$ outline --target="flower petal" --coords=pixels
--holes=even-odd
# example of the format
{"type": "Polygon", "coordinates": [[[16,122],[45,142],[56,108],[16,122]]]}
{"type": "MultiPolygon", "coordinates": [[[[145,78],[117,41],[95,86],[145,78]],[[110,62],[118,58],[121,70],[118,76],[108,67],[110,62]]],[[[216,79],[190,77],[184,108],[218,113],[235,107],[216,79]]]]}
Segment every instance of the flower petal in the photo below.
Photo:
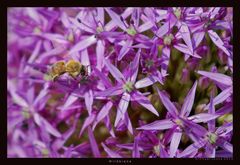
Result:
{"type": "Polygon", "coordinates": [[[101,22],[102,25],[104,25],[104,9],[101,7],[97,7],[97,20],[101,22]]]}
{"type": "Polygon", "coordinates": [[[114,126],[116,127],[120,120],[120,119],[124,119],[124,116],[128,107],[128,106],[130,99],[130,95],[128,93],[124,92],[118,106],[117,110],[117,114],[114,126]]]}
{"type": "Polygon", "coordinates": [[[97,41],[96,51],[97,59],[97,64],[96,68],[100,70],[100,72],[103,66],[104,55],[105,47],[103,41],[99,40],[100,41],[97,41]]]}
{"type": "Polygon", "coordinates": [[[90,115],[92,111],[93,99],[93,92],[94,91],[91,90],[87,91],[84,95],[85,100],[85,104],[89,114],[90,115]]]}
{"type": "MultiPolygon", "coordinates": [[[[232,92],[232,87],[230,87],[224,90],[213,99],[213,104],[215,105],[219,104],[223,102],[228,98],[231,96],[233,91],[232,92]]],[[[205,110],[207,110],[209,108],[210,104],[209,104],[205,106],[204,109],[205,110]]]]}
{"type": "Polygon", "coordinates": [[[204,31],[197,31],[199,32],[195,32],[193,35],[193,44],[195,48],[198,47],[202,40],[203,40],[205,33],[204,31]]]}
{"type": "Polygon", "coordinates": [[[123,91],[122,85],[117,85],[119,86],[113,87],[107,88],[107,89],[103,91],[98,91],[100,92],[97,91],[94,93],[96,97],[100,96],[101,97],[111,96],[120,95],[124,92],[123,91]]]}
{"type": "Polygon", "coordinates": [[[232,84],[232,80],[230,76],[227,76],[223,74],[219,73],[216,73],[204,71],[199,70],[201,71],[196,72],[199,73],[201,75],[202,75],[209,78],[210,79],[215,81],[219,83],[227,86],[231,86],[232,84]]]}
{"type": "Polygon", "coordinates": [[[155,83],[157,80],[152,77],[154,76],[149,76],[147,77],[146,77],[140,80],[135,83],[135,86],[137,89],[147,87],[155,83]]]}
{"type": "Polygon", "coordinates": [[[151,21],[148,21],[144,23],[138,27],[138,32],[141,33],[152,28],[154,25],[151,21]]]}
{"type": "Polygon", "coordinates": [[[233,148],[232,144],[227,141],[228,140],[221,139],[219,143],[218,143],[220,147],[226,151],[231,152],[229,153],[233,153],[233,148]]]}
{"type": "MultiPolygon", "coordinates": [[[[211,95],[210,102],[210,107],[208,113],[211,114],[215,114],[215,106],[214,105],[212,96],[211,95]]],[[[208,128],[210,132],[211,130],[211,132],[215,131],[215,120],[214,119],[209,121],[208,122],[208,128]]]]}
{"type": "Polygon", "coordinates": [[[192,55],[193,53],[193,47],[190,35],[191,35],[188,27],[187,24],[182,22],[179,30],[181,34],[183,39],[187,45],[191,53],[192,55]]]}
{"type": "Polygon", "coordinates": [[[197,81],[195,81],[195,82],[190,90],[187,95],[184,101],[184,103],[181,110],[180,115],[181,116],[183,117],[184,115],[185,117],[189,115],[192,109],[193,104],[194,102],[195,94],[197,86],[197,81]]]}
{"type": "Polygon", "coordinates": [[[127,128],[132,135],[133,135],[133,128],[131,122],[131,121],[127,112],[124,114],[124,122],[127,127],[127,128]]]}
{"type": "Polygon", "coordinates": [[[119,15],[114,12],[110,9],[109,8],[105,8],[105,9],[115,24],[123,30],[126,31],[127,29],[125,25],[122,20],[121,20],[119,15]]]}
{"type": "Polygon", "coordinates": [[[137,91],[138,92],[134,92],[132,95],[132,100],[136,101],[141,105],[156,115],[159,116],[158,112],[157,111],[151,103],[147,97],[146,97],[141,93],[137,91]]]}
{"type": "Polygon", "coordinates": [[[136,137],[134,140],[133,148],[132,157],[135,158],[140,158],[140,154],[138,142],[138,138],[136,137]]]}
{"type": "Polygon", "coordinates": [[[65,110],[75,102],[75,101],[79,98],[73,95],[70,95],[66,101],[65,102],[62,108],[60,109],[65,110]]]}
{"type": "Polygon", "coordinates": [[[112,75],[118,82],[122,83],[125,79],[122,73],[113,65],[107,60],[105,60],[105,65],[108,69],[112,75]]]}
{"type": "Polygon", "coordinates": [[[161,71],[162,75],[166,75],[167,74],[168,64],[169,66],[170,54],[170,48],[168,47],[163,47],[162,52],[162,57],[164,60],[162,64],[162,69],[161,67],[162,70],[161,71]]]}
{"type": "Polygon", "coordinates": [[[103,143],[101,143],[101,144],[103,148],[110,158],[121,158],[123,157],[116,152],[111,150],[103,143]]]}
{"type": "Polygon", "coordinates": [[[130,50],[133,43],[133,40],[131,39],[127,39],[129,40],[126,40],[118,55],[118,61],[120,61],[129,51],[130,50]]]}
{"type": "Polygon", "coordinates": [[[167,94],[165,94],[162,92],[158,90],[160,89],[156,88],[159,96],[160,96],[160,98],[162,102],[162,103],[170,114],[174,117],[176,117],[178,113],[178,111],[176,107],[175,106],[166,95],[167,94]]]}
{"type": "Polygon", "coordinates": [[[174,123],[168,119],[163,119],[165,120],[158,120],[146,125],[141,126],[141,127],[135,129],[148,130],[163,130],[171,128],[176,125],[174,124],[176,123],[174,123]]]}
{"type": "Polygon", "coordinates": [[[95,36],[93,35],[89,37],[78,42],[77,44],[73,46],[69,52],[69,54],[73,54],[73,53],[81,51],[87,48],[95,43],[96,43],[97,40],[95,36]]]}
{"type": "Polygon", "coordinates": [[[193,56],[193,54],[188,47],[189,46],[184,45],[186,44],[177,43],[179,44],[176,44],[175,43],[174,48],[185,54],[193,56]]]}
{"type": "Polygon", "coordinates": [[[231,56],[230,51],[229,53],[229,49],[228,51],[226,47],[225,47],[223,42],[216,32],[215,32],[212,30],[208,30],[208,32],[209,36],[216,46],[222,50],[222,51],[226,53],[226,55],[231,56]]]}
{"type": "Polygon", "coordinates": [[[94,122],[93,126],[93,130],[94,130],[96,126],[101,120],[107,116],[110,110],[113,105],[114,104],[110,101],[108,101],[102,108],[98,114],[94,122]]]}
{"type": "Polygon", "coordinates": [[[224,136],[233,130],[233,123],[231,122],[226,124],[225,124],[221,126],[218,128],[217,129],[215,133],[219,135],[220,136],[224,136]]]}
{"type": "Polygon", "coordinates": [[[133,61],[130,65],[130,70],[134,71],[133,72],[131,76],[130,77],[130,81],[134,83],[135,83],[138,73],[139,64],[140,56],[141,49],[139,49],[135,56],[134,60],[133,61]]]}
{"type": "Polygon", "coordinates": [[[167,31],[168,33],[172,27],[177,23],[177,19],[171,14],[169,14],[168,17],[169,18],[167,22],[159,28],[159,29],[156,33],[156,35],[159,37],[163,37],[166,33],[167,35],[167,31]]]}
{"type": "Polygon", "coordinates": [[[201,139],[202,140],[198,140],[200,141],[194,143],[189,146],[182,152],[177,155],[178,158],[185,157],[186,157],[192,153],[195,152],[199,151],[197,150],[199,149],[205,145],[206,143],[206,141],[201,139]]]}
{"type": "Polygon", "coordinates": [[[80,137],[85,129],[91,124],[92,124],[95,119],[96,115],[94,114],[92,114],[88,116],[85,120],[81,129],[79,136],[80,137]]]}
{"type": "Polygon", "coordinates": [[[49,133],[56,137],[60,138],[61,136],[60,132],[49,123],[48,121],[38,114],[35,113],[35,119],[38,118],[37,120],[39,121],[35,123],[39,124],[38,125],[38,126],[43,128],[49,133]]]}
{"type": "Polygon", "coordinates": [[[172,139],[170,145],[170,157],[174,157],[176,154],[178,147],[179,146],[182,135],[182,132],[178,131],[177,131],[173,133],[172,139]]]}
{"type": "Polygon", "coordinates": [[[90,126],[88,128],[88,134],[91,147],[93,155],[95,155],[93,156],[97,158],[101,157],[100,151],[99,150],[98,145],[95,138],[92,130],[90,126]]]}
{"type": "Polygon", "coordinates": [[[190,117],[188,117],[188,119],[196,123],[205,122],[203,123],[208,122],[217,118],[218,117],[220,116],[216,114],[203,113],[199,113],[201,114],[194,115],[190,117]]]}
{"type": "Polygon", "coordinates": [[[217,114],[221,116],[222,115],[232,112],[233,107],[232,103],[228,104],[225,105],[221,108],[215,112],[217,114]]]}

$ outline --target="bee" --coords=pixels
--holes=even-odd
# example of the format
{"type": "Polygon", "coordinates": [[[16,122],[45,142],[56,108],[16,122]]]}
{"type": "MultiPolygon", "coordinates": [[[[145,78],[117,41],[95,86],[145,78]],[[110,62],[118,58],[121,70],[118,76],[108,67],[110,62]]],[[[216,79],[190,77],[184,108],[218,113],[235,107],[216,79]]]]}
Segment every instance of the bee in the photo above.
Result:
{"type": "Polygon", "coordinates": [[[86,77],[87,75],[87,67],[83,65],[78,61],[73,60],[69,60],[66,64],[64,61],[59,61],[54,64],[53,65],[51,69],[50,74],[54,82],[59,76],[60,76],[65,73],[68,73],[71,77],[75,79],[80,75],[83,77],[86,77]]]}
{"type": "Polygon", "coordinates": [[[54,81],[60,76],[65,73],[66,73],[66,69],[65,62],[63,61],[59,61],[54,64],[53,65],[51,68],[50,75],[51,76],[53,81],[54,81]]]}

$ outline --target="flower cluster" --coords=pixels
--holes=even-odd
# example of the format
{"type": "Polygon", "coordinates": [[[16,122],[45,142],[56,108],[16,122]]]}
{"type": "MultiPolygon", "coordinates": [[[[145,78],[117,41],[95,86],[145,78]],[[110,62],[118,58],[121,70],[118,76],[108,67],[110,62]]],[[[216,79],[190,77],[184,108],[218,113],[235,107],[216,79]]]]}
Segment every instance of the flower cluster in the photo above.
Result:
{"type": "Polygon", "coordinates": [[[125,158],[201,158],[232,157],[233,152],[232,141],[233,128],[232,119],[232,95],[233,91],[232,82],[233,64],[232,43],[233,33],[232,8],[220,7],[161,7],[157,8],[149,7],[140,8],[134,7],[124,8],[120,7],[96,8],[74,7],[57,7],[40,8],[24,7],[22,8],[8,8],[8,50],[7,61],[8,65],[7,84],[7,133],[8,157],[47,157],[80,158],[92,157],[125,158]]]}

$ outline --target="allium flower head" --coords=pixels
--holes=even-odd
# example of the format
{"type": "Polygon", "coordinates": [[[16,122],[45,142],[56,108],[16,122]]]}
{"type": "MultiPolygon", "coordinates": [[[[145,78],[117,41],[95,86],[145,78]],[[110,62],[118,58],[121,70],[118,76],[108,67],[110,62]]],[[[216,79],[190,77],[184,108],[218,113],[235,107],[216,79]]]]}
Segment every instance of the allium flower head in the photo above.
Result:
{"type": "Polygon", "coordinates": [[[232,8],[228,7],[13,7],[8,9],[8,42],[7,61],[8,65],[7,86],[7,141],[8,157],[96,158],[188,158],[197,157],[201,158],[232,157],[233,151],[232,139],[233,131],[232,111],[233,99],[233,48],[232,44],[233,32],[232,8]]]}

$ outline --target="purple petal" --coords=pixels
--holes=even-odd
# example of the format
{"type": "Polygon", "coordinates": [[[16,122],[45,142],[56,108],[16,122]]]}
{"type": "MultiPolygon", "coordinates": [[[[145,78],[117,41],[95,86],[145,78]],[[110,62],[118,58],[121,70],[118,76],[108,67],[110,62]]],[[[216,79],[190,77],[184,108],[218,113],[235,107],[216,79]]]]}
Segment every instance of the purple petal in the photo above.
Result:
{"type": "Polygon", "coordinates": [[[42,104],[41,100],[49,93],[49,90],[48,89],[50,84],[48,83],[46,83],[41,91],[35,99],[33,105],[34,106],[35,106],[40,103],[42,104]]]}
{"type": "Polygon", "coordinates": [[[123,75],[118,69],[119,68],[117,68],[113,65],[107,60],[105,60],[105,65],[108,69],[112,75],[118,82],[123,83],[123,82],[125,79],[123,75]]]}
{"type": "Polygon", "coordinates": [[[78,97],[72,95],[71,94],[65,102],[62,108],[60,109],[65,110],[75,102],[78,98],[78,97]]]}
{"type": "Polygon", "coordinates": [[[168,111],[173,117],[176,117],[178,113],[178,111],[176,107],[175,106],[166,95],[167,94],[165,94],[162,92],[158,90],[160,89],[156,88],[159,96],[160,96],[160,98],[162,102],[162,103],[168,111]]]}
{"type": "MultiPolygon", "coordinates": [[[[39,55],[40,49],[42,45],[42,41],[41,40],[37,42],[35,47],[31,55],[30,56],[29,60],[28,58],[28,63],[33,63],[34,61],[37,57],[39,55]]],[[[30,67],[28,66],[25,67],[23,72],[25,73],[28,72],[28,71],[30,67]]]]}
{"type": "Polygon", "coordinates": [[[154,25],[151,21],[148,21],[144,23],[138,27],[138,32],[141,33],[152,28],[154,25]]]}
{"type": "Polygon", "coordinates": [[[65,143],[70,137],[74,132],[75,131],[75,127],[76,126],[72,127],[63,134],[61,139],[59,138],[54,141],[52,145],[53,149],[58,150],[63,147],[65,143]]]}
{"type": "Polygon", "coordinates": [[[20,96],[14,91],[10,90],[10,93],[12,97],[14,102],[20,106],[24,107],[28,107],[28,103],[24,100],[26,99],[24,99],[20,96]]]}
{"type": "Polygon", "coordinates": [[[104,119],[105,126],[107,127],[111,136],[115,138],[117,136],[115,136],[111,121],[110,122],[110,118],[108,114],[104,119]]]}
{"type": "Polygon", "coordinates": [[[93,126],[93,130],[94,130],[96,126],[101,120],[107,116],[110,110],[113,105],[114,104],[110,101],[108,101],[102,108],[98,114],[94,122],[93,126]]]}
{"type": "Polygon", "coordinates": [[[164,60],[162,66],[162,70],[161,71],[162,75],[166,75],[169,63],[170,57],[170,48],[168,47],[163,47],[162,52],[162,57],[164,60]]]}
{"type": "Polygon", "coordinates": [[[179,30],[181,34],[183,39],[187,45],[189,49],[191,52],[192,55],[193,53],[193,47],[190,35],[191,35],[187,25],[186,23],[182,23],[180,29],[179,30]]]}
{"type": "Polygon", "coordinates": [[[216,151],[216,157],[219,158],[230,158],[234,156],[231,154],[231,153],[224,150],[218,150],[220,151],[216,151]]]}
{"type": "Polygon", "coordinates": [[[197,82],[196,80],[194,84],[188,93],[184,101],[184,103],[181,110],[180,115],[181,116],[183,117],[184,115],[185,117],[189,115],[192,109],[192,108],[194,102],[195,94],[197,86],[197,82]]]}
{"type": "MultiPolygon", "coordinates": [[[[210,99],[210,105],[208,113],[209,111],[209,114],[215,114],[215,106],[214,105],[212,95],[210,99]]],[[[208,121],[208,127],[209,131],[213,132],[214,130],[215,132],[215,120],[212,120],[208,121]]]]}
{"type": "Polygon", "coordinates": [[[189,46],[184,45],[186,44],[177,43],[179,44],[175,44],[174,47],[175,48],[181,52],[185,54],[187,54],[193,56],[193,54],[188,47],[189,46]]]}
{"type": "Polygon", "coordinates": [[[132,39],[128,39],[124,44],[120,51],[118,55],[118,61],[120,61],[129,51],[130,50],[133,43],[133,40],[132,39]]]}
{"type": "Polygon", "coordinates": [[[133,61],[130,66],[131,66],[130,69],[133,70],[133,74],[131,75],[130,80],[131,82],[135,83],[138,73],[139,63],[141,49],[139,49],[135,56],[134,60],[133,61]]]}
{"type": "Polygon", "coordinates": [[[158,120],[146,125],[144,125],[136,129],[149,130],[163,130],[171,128],[176,125],[174,124],[176,123],[174,123],[168,119],[163,119],[165,120],[158,120]]]}
{"type": "Polygon", "coordinates": [[[85,100],[85,104],[89,114],[90,115],[92,111],[93,99],[93,92],[94,91],[91,90],[87,91],[84,95],[85,100]]]}
{"type": "Polygon", "coordinates": [[[70,51],[69,50],[69,54],[73,54],[73,53],[81,51],[87,48],[95,43],[96,43],[97,40],[95,36],[93,35],[87,38],[82,40],[72,47],[70,51]]]}
{"type": "Polygon", "coordinates": [[[81,62],[84,66],[87,66],[87,70],[89,74],[91,70],[91,68],[90,61],[88,51],[87,49],[83,49],[85,50],[81,51],[80,56],[81,54],[80,58],[81,62]]]}
{"type": "Polygon", "coordinates": [[[194,115],[190,117],[188,117],[188,119],[196,123],[205,122],[203,123],[208,122],[217,118],[218,116],[219,118],[219,115],[206,113],[199,113],[201,114],[194,115]]]}
{"type": "Polygon", "coordinates": [[[166,33],[167,35],[167,31],[168,33],[172,27],[177,23],[177,19],[171,14],[169,14],[168,18],[169,16],[169,18],[167,22],[159,28],[159,29],[156,34],[158,37],[163,37],[166,33]]]}
{"type": "Polygon", "coordinates": [[[94,122],[96,115],[94,114],[92,114],[88,116],[85,120],[81,129],[79,136],[80,137],[85,129],[91,124],[94,122]]]}
{"type": "Polygon", "coordinates": [[[227,141],[223,139],[221,139],[221,140],[218,144],[220,147],[226,151],[231,152],[229,153],[233,153],[233,148],[232,144],[227,141]]]}
{"type": "Polygon", "coordinates": [[[182,120],[183,122],[186,130],[188,133],[186,134],[190,134],[194,133],[197,137],[200,137],[206,135],[207,131],[204,127],[200,125],[189,120],[183,119],[182,120]]]}
{"type": "Polygon", "coordinates": [[[97,158],[101,157],[100,151],[99,150],[98,145],[95,138],[92,130],[90,126],[88,128],[88,134],[91,147],[93,155],[95,155],[93,156],[97,158]]]}
{"type": "Polygon", "coordinates": [[[97,41],[96,51],[97,59],[97,64],[96,68],[100,70],[100,72],[103,66],[104,55],[105,47],[103,41],[99,40],[100,41],[97,41]]]}
{"type": "Polygon", "coordinates": [[[123,91],[122,85],[117,85],[119,86],[107,88],[106,90],[98,92],[95,92],[95,96],[98,97],[99,96],[103,97],[110,96],[120,95],[124,92],[123,91]]]}
{"type": "Polygon", "coordinates": [[[117,110],[117,114],[114,126],[116,127],[120,120],[120,119],[124,119],[124,116],[127,110],[130,99],[130,95],[129,94],[125,92],[126,93],[123,93],[122,97],[119,103],[117,110]]]}
{"type": "Polygon", "coordinates": [[[182,132],[178,131],[176,132],[174,132],[172,138],[170,145],[170,157],[174,157],[176,154],[178,147],[179,146],[182,135],[182,132]]]}
{"type": "Polygon", "coordinates": [[[220,73],[216,73],[204,71],[199,71],[196,73],[200,73],[199,74],[209,78],[210,79],[215,81],[219,83],[227,86],[231,86],[232,84],[232,80],[230,76],[226,76],[226,75],[220,73]]]}
{"type": "Polygon", "coordinates": [[[230,56],[229,49],[228,51],[226,47],[225,47],[223,42],[216,32],[215,32],[212,30],[208,30],[208,32],[209,36],[216,46],[219,48],[229,56],[230,56]]]}
{"type": "Polygon", "coordinates": [[[49,33],[44,33],[39,36],[42,37],[53,42],[57,42],[57,43],[65,45],[69,43],[68,42],[65,38],[65,37],[59,34],[49,33]]]}
{"type": "Polygon", "coordinates": [[[136,28],[137,27],[139,26],[140,12],[140,8],[134,8],[134,9],[131,16],[131,20],[133,20],[133,24],[136,28]]]}
{"type": "Polygon", "coordinates": [[[104,9],[100,7],[97,7],[97,20],[101,22],[101,24],[105,25],[104,24],[104,9]]]}
{"type": "Polygon", "coordinates": [[[199,149],[205,145],[206,143],[206,141],[201,139],[200,141],[196,142],[193,144],[192,144],[185,149],[184,151],[177,155],[177,157],[181,158],[182,157],[186,157],[192,153],[195,152],[199,151],[197,150],[199,149]]]}
{"type": "Polygon", "coordinates": [[[198,31],[200,32],[195,32],[193,35],[193,43],[195,48],[198,47],[202,40],[203,40],[205,33],[204,31],[198,31]]]}
{"type": "Polygon", "coordinates": [[[140,80],[135,83],[135,86],[137,89],[147,87],[155,83],[157,80],[152,77],[154,76],[149,76],[147,77],[146,77],[140,80]]]}
{"type": "MultiPolygon", "coordinates": [[[[135,8],[129,7],[121,14],[121,16],[124,20],[125,19],[131,14],[134,9],[135,8]]],[[[106,32],[107,31],[111,31],[116,25],[115,21],[113,20],[112,20],[108,23],[107,24],[105,27],[106,32]]],[[[121,22],[120,24],[122,24],[121,22]]]]}
{"type": "Polygon", "coordinates": [[[129,117],[127,111],[124,115],[124,122],[127,127],[127,128],[132,135],[133,135],[133,129],[130,118],[129,117]]]}
{"type": "Polygon", "coordinates": [[[112,87],[111,83],[107,77],[108,76],[105,76],[103,72],[99,71],[97,68],[93,68],[93,69],[96,74],[97,76],[98,74],[98,76],[106,87],[108,88],[112,87]]]}
{"type": "Polygon", "coordinates": [[[135,158],[140,158],[140,154],[138,142],[138,138],[135,138],[134,141],[133,148],[132,157],[135,158]]]}
{"type": "Polygon", "coordinates": [[[62,137],[61,136],[60,132],[53,127],[48,121],[38,114],[35,113],[35,119],[37,119],[37,122],[35,122],[39,125],[37,126],[44,128],[46,131],[54,136],[60,138],[58,137],[62,137]]]}
{"type": "Polygon", "coordinates": [[[147,97],[146,97],[141,93],[137,91],[138,92],[134,92],[132,95],[132,100],[136,101],[141,105],[156,115],[159,116],[158,112],[157,111],[148,99],[147,97]]]}
{"type": "Polygon", "coordinates": [[[223,125],[218,128],[217,127],[216,134],[217,134],[221,136],[224,136],[233,130],[233,123],[231,122],[232,123],[228,123],[223,125]]]}
{"type": "Polygon", "coordinates": [[[110,9],[106,8],[105,9],[115,24],[123,30],[126,31],[127,29],[125,25],[120,18],[121,17],[110,9]]]}
{"type": "Polygon", "coordinates": [[[114,158],[121,158],[123,157],[116,152],[111,150],[103,143],[101,143],[101,144],[105,151],[108,155],[109,157],[114,158]]]}
{"type": "MultiPolygon", "coordinates": [[[[224,90],[213,99],[213,104],[215,105],[219,104],[223,102],[228,98],[231,96],[233,91],[232,92],[232,87],[230,87],[224,90]]],[[[209,104],[203,109],[206,110],[209,108],[210,104],[209,104]]]]}
{"type": "Polygon", "coordinates": [[[233,106],[232,108],[232,103],[228,104],[227,104],[223,106],[223,107],[216,111],[216,114],[221,116],[222,115],[232,112],[233,106]]]}

